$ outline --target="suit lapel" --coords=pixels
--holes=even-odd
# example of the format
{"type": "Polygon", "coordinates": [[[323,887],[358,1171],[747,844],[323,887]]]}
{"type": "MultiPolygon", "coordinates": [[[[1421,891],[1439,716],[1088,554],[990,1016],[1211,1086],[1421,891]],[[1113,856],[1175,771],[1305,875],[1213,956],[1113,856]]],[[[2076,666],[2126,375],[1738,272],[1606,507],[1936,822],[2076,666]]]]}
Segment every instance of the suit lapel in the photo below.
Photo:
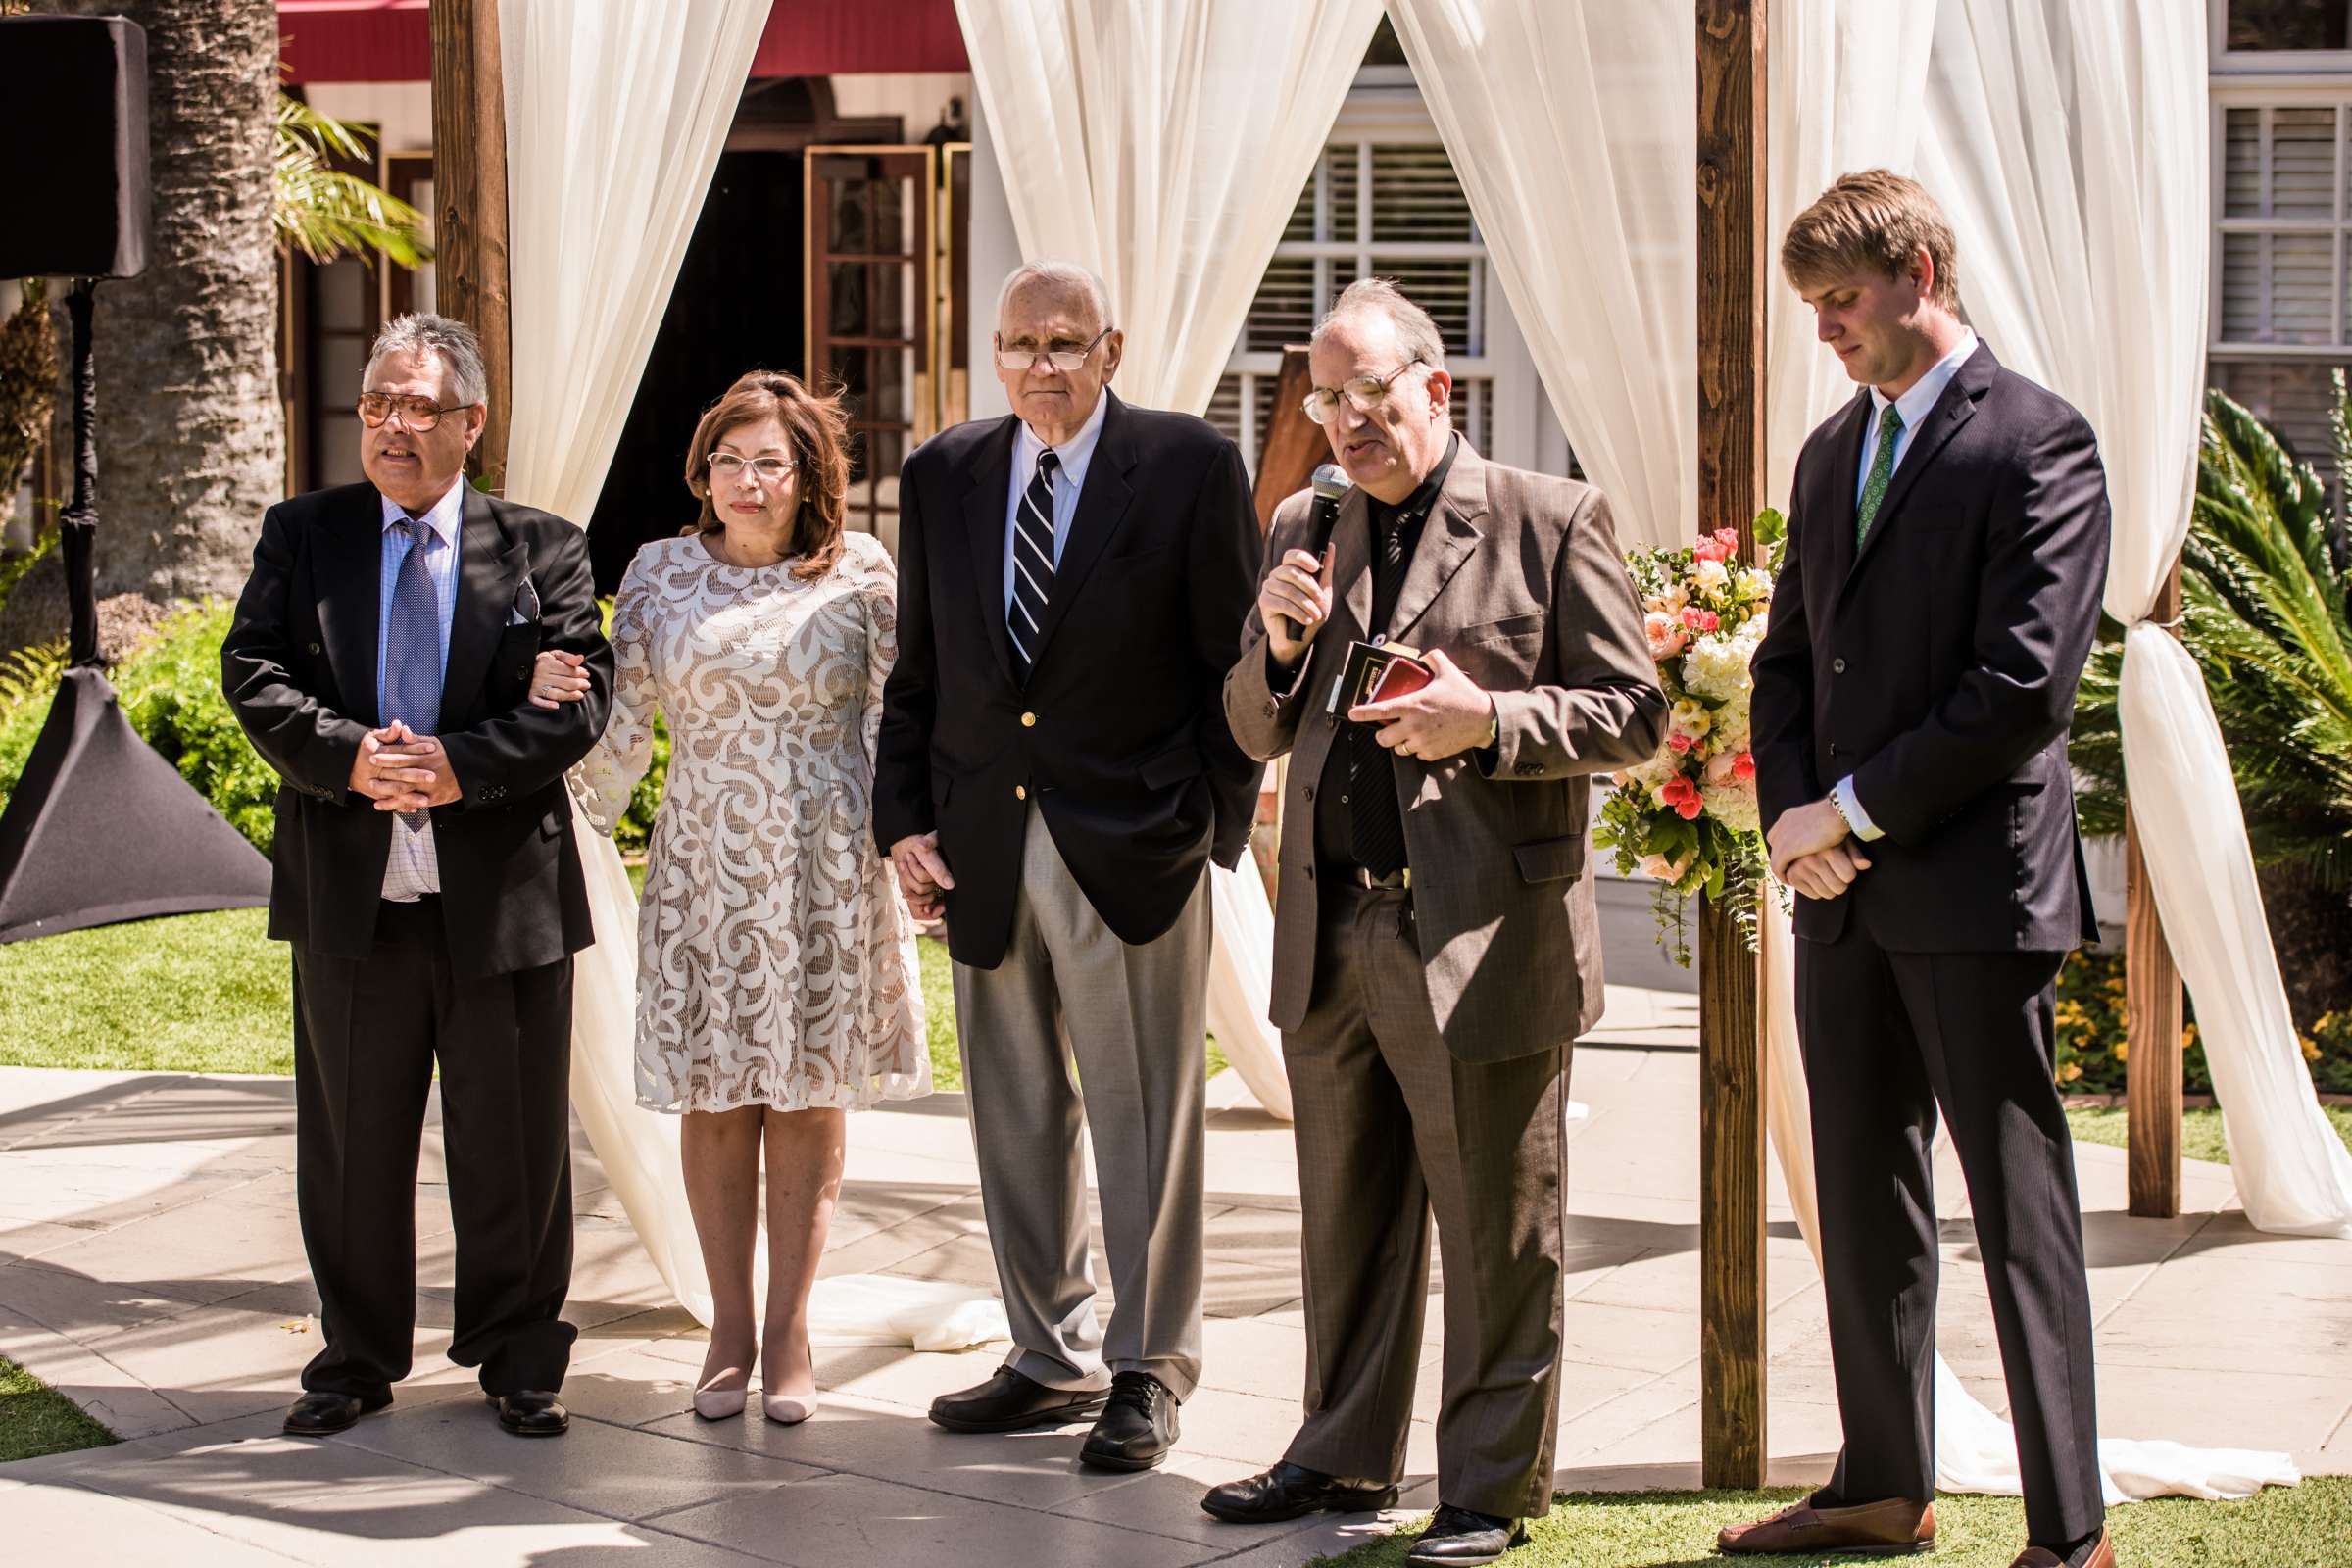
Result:
{"type": "Polygon", "coordinates": [[[1476,549],[1483,535],[1476,521],[1486,514],[1484,464],[1465,440],[1458,445],[1433,516],[1427,520],[1400,589],[1391,621],[1395,637],[1406,638],[1452,576],[1476,549]]]}
{"type": "Polygon", "coordinates": [[[377,670],[383,519],[381,497],[370,484],[354,485],[348,506],[338,506],[328,524],[318,532],[316,585],[322,645],[338,690],[338,710],[372,727],[379,723],[377,670]]]}
{"type": "Polygon", "coordinates": [[[1853,574],[1899,518],[1901,506],[1926,471],[1962,426],[1975,415],[1977,401],[1988,390],[1996,364],[1989,350],[1981,343],[1943,390],[1898,463],[1868,534],[1854,554],[1853,568],[1843,580],[1850,583],[1853,574]]]}
{"type": "Polygon", "coordinates": [[[1090,462],[1069,533],[1056,564],[1032,665],[1042,662],[1051,642],[1123,520],[1134,495],[1128,476],[1137,460],[1129,440],[1125,407],[1107,388],[1102,395],[1109,401],[1095,452],[1090,462]]]}
{"type": "MultiPolygon", "coordinates": [[[[1343,499],[1334,523],[1333,535],[1335,599],[1352,620],[1348,630],[1350,641],[1369,638],[1373,598],[1370,527],[1368,518],[1369,497],[1359,488],[1350,488],[1343,499]]],[[[1344,655],[1345,643],[1339,644],[1344,655]]]]}
{"type": "Polygon", "coordinates": [[[527,568],[527,548],[508,539],[485,494],[467,485],[464,502],[459,546],[459,574],[440,707],[440,728],[445,731],[458,727],[470,714],[487,674],[493,649],[506,624],[517,584],[527,568]]]}
{"type": "Polygon", "coordinates": [[[1003,563],[1009,507],[1011,459],[1018,417],[1008,415],[982,443],[964,502],[967,544],[972,562],[972,578],[980,599],[981,619],[999,667],[1008,682],[1015,682],[1006,617],[1003,563]]]}
{"type": "Polygon", "coordinates": [[[1824,518],[1830,525],[1828,531],[1832,564],[1826,582],[1842,584],[1854,565],[1860,458],[1874,404],[1867,387],[1848,406],[1842,416],[1844,423],[1834,439],[1824,503],[1818,510],[1808,509],[1808,515],[1824,518]]]}

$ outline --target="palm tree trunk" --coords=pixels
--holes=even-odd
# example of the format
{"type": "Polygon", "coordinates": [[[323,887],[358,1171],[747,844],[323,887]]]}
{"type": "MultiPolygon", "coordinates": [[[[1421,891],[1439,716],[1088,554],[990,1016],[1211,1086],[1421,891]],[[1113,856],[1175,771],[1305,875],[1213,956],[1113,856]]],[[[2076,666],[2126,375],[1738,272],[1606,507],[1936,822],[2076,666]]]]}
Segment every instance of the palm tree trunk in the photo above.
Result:
{"type": "Polygon", "coordinates": [[[274,0],[52,0],[49,10],[126,15],[146,30],[150,84],[152,218],[150,264],[144,274],[99,287],[95,326],[100,462],[96,559],[100,594],[138,593],[157,601],[235,592],[246,574],[262,513],[284,494],[283,431],[275,357],[277,261],[271,224],[271,167],[279,44],[274,0]]]}

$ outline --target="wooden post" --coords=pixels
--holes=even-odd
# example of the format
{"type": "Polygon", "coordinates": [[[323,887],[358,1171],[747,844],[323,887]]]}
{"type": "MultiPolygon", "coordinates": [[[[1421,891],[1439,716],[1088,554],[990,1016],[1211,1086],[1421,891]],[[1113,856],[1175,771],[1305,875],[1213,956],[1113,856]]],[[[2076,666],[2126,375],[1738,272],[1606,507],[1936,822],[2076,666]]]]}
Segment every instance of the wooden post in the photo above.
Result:
{"type": "MultiPolygon", "coordinates": [[[[1696,0],[1698,255],[1698,511],[1701,528],[1738,527],[1743,560],[1754,561],[1752,521],[1764,496],[1767,259],[1766,64],[1768,0],[1696,0]]],[[[1754,1488],[1762,1485],[1765,1457],[1764,1086],[1758,963],[1729,913],[1702,900],[1699,913],[1702,1477],[1708,1488],[1754,1488]]]]}
{"type": "Polygon", "coordinates": [[[504,490],[511,384],[507,156],[497,0],[430,0],[437,309],[472,325],[481,341],[489,396],[488,424],[469,461],[468,473],[483,489],[504,490]]]}
{"type": "MultiPolygon", "coordinates": [[[[2181,982],[2166,938],[2147,874],[2137,820],[2126,802],[2127,875],[2126,963],[2129,1212],[2135,1216],[2171,1218],[2180,1210],[2183,1064],[2183,1003],[2181,982]]],[[[2158,622],[2178,620],[2181,605],[2180,567],[2177,559],[2151,615],[2158,622]]]]}

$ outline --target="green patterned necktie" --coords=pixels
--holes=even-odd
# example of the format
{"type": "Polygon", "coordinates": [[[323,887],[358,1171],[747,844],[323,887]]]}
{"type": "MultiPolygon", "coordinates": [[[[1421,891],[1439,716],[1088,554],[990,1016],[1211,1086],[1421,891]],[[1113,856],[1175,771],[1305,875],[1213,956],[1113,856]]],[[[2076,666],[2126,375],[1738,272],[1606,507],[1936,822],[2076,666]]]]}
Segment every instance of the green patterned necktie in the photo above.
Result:
{"type": "Polygon", "coordinates": [[[1858,550],[1867,536],[1889,484],[1895,462],[1896,439],[1905,424],[1894,403],[1888,403],[1882,416],[1877,446],[1857,510],[1856,546],[1858,550]]]}

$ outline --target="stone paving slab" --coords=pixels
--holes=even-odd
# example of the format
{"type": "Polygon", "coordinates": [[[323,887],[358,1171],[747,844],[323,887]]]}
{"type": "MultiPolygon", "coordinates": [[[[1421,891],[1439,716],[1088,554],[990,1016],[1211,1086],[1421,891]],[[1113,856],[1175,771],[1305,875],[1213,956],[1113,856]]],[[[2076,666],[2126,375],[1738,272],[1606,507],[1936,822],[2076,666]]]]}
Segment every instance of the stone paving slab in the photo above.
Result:
{"type": "MultiPolygon", "coordinates": [[[[1381,1520],[1321,1517],[1254,1531],[1215,1523],[1197,1509],[1205,1487],[1278,1458],[1296,1424],[1305,1354],[1291,1133],[1223,1078],[1212,1084],[1205,1371],[1169,1465],[1146,1476],[1100,1475],[1076,1464],[1081,1426],[987,1439],[946,1434],[923,1419],[930,1397],[987,1375],[999,1348],[937,1355],[872,1346],[819,1350],[825,1408],[801,1428],[691,1414],[703,1336],[661,1288],[583,1140],[574,1139],[578,1261],[568,1315],[583,1328],[565,1396],[576,1424],[560,1443],[522,1443],[500,1432],[467,1372],[447,1363],[453,1246],[436,1136],[419,1178],[416,1368],[392,1409],[324,1444],[283,1439],[276,1426],[317,1332],[293,1207],[290,1085],[283,1080],[0,1069],[0,1348],[80,1401],[130,1443],[0,1467],[12,1560],[148,1563],[482,1564],[1300,1564],[1363,1539],[1381,1520]]],[[[2143,1221],[2126,1214],[2124,1152],[2078,1145],[2107,1433],[2287,1449],[2310,1471],[2352,1471],[2352,1243],[2261,1236],[2238,1213],[2226,1168],[2188,1164],[2180,1218],[2143,1221]]],[[[1688,1050],[1585,1045],[1575,1057],[1562,1400],[1558,1460],[1564,1488],[1686,1486],[1697,1483],[1697,1063],[1688,1050]]],[[[993,1285],[993,1266],[958,1096],[857,1117],[827,1273],[876,1272],[993,1285]]],[[[1818,1278],[1774,1169],[1768,1189],[1768,1428],[1777,1482],[1824,1476],[1838,1434],[1818,1278]]],[[[1939,1342],[1963,1382],[1997,1410],[2007,1401],[1963,1189],[1947,1152],[1936,1169],[1943,1227],[1939,1342]]],[[[1400,1519],[1434,1505],[1444,1267],[1433,1271],[1400,1519]]],[[[1618,1035],[1677,1029],[1683,999],[1634,991],[1610,1001],[1618,1035]]]]}

